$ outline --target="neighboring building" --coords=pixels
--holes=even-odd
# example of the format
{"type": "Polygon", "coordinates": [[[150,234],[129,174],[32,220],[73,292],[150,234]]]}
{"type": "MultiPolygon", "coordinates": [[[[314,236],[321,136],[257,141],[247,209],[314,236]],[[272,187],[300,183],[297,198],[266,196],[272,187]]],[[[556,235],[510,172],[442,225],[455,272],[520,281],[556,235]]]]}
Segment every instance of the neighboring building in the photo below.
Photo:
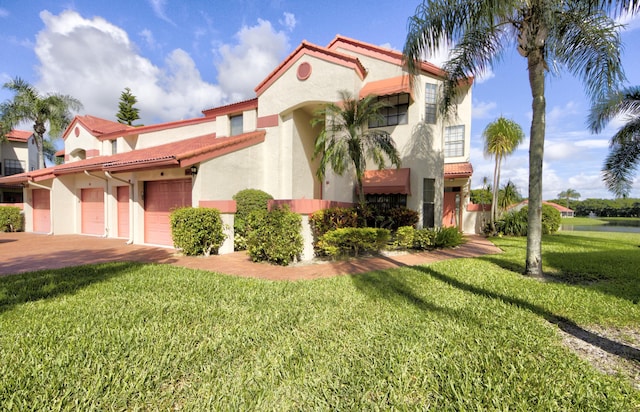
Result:
{"type": "MultiPolygon", "coordinates": [[[[37,169],[37,151],[34,138],[32,132],[20,130],[12,130],[6,136],[6,141],[0,142],[0,176],[10,176],[20,174],[37,169]]],[[[23,200],[23,191],[22,184],[18,183],[11,184],[0,184],[0,203],[21,203],[23,200]]]]}
{"type": "Polygon", "coordinates": [[[401,169],[371,170],[365,174],[364,189],[368,201],[404,205],[419,212],[421,226],[456,226],[468,232],[474,231],[473,213],[466,212],[472,168],[469,162],[471,118],[471,84],[462,85],[455,121],[446,122],[438,115],[437,98],[444,74],[440,68],[424,62],[412,88],[403,66],[401,53],[347,38],[338,35],[326,48],[303,42],[255,88],[256,98],[203,111],[204,117],[154,125],[134,127],[90,116],[77,116],[63,135],[65,164],[1,179],[0,182],[25,184],[26,231],[99,235],[125,238],[134,243],[171,245],[168,215],[173,208],[183,206],[208,206],[220,208],[225,213],[234,213],[233,195],[244,188],[262,189],[278,200],[289,199],[293,209],[305,214],[333,202],[352,202],[356,199],[352,174],[337,176],[330,169],[322,182],[315,175],[319,159],[312,159],[315,139],[319,132],[310,125],[314,113],[326,103],[336,101],[339,90],[346,89],[361,97],[373,93],[391,105],[384,111],[385,123],[378,126],[390,132],[401,154],[401,169]]]}
{"type": "MultiPolygon", "coordinates": [[[[573,210],[558,204],[551,202],[542,201],[542,203],[553,207],[559,211],[562,218],[570,218],[574,217],[574,212],[573,210]]],[[[509,207],[508,210],[519,210],[528,204],[528,200],[525,200],[517,204],[509,207]]]]}

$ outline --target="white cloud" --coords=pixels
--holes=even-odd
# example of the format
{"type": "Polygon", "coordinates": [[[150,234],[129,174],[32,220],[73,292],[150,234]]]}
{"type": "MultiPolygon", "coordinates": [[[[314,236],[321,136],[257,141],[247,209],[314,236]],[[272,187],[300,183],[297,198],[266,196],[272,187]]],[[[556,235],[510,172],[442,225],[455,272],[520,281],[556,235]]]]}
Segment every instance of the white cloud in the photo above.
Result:
{"type": "Polygon", "coordinates": [[[36,86],[44,92],[54,91],[71,95],[79,99],[84,105],[83,112],[108,119],[114,119],[117,111],[120,94],[125,87],[129,87],[137,98],[142,122],[146,124],[200,116],[202,109],[222,103],[224,96],[219,87],[203,81],[192,59],[183,50],[174,50],[166,59],[166,68],[157,67],[147,59],[137,54],[136,49],[125,31],[99,17],[85,19],[73,11],[65,11],[57,16],[45,11],[40,14],[46,27],[37,34],[35,50],[39,63],[40,80],[36,86]]]}
{"type": "Polygon", "coordinates": [[[609,146],[609,141],[605,139],[586,139],[584,140],[577,141],[576,140],[575,145],[579,147],[584,147],[588,149],[597,149],[608,148],[609,146]]]}
{"type": "Polygon", "coordinates": [[[292,31],[296,26],[297,22],[294,14],[286,12],[284,12],[284,16],[283,19],[279,20],[279,23],[284,26],[288,31],[292,31]]]}
{"type": "Polygon", "coordinates": [[[146,45],[151,49],[156,49],[158,46],[155,39],[152,31],[148,29],[143,29],[139,34],[140,37],[142,37],[146,45]]]}
{"type": "Polygon", "coordinates": [[[497,106],[497,102],[483,102],[474,100],[473,103],[472,118],[477,119],[485,119],[495,117],[493,111],[497,106]]]}
{"type": "Polygon", "coordinates": [[[175,26],[175,24],[166,14],[166,9],[167,0],[148,0],[149,3],[153,10],[155,15],[159,18],[175,26]]]}
{"type": "Polygon", "coordinates": [[[0,8],[0,18],[8,17],[10,13],[6,9],[2,8],[0,8]]]}
{"type": "Polygon", "coordinates": [[[495,73],[493,71],[490,67],[486,67],[482,72],[477,74],[475,78],[474,82],[478,84],[481,84],[495,77],[495,73]]]}
{"type": "Polygon", "coordinates": [[[254,88],[277,66],[289,47],[288,38],[283,31],[275,31],[270,22],[259,19],[257,25],[252,27],[243,26],[236,36],[239,42],[234,46],[226,44],[219,47],[218,51],[222,59],[216,66],[218,70],[218,81],[224,92],[230,96],[233,101],[249,98],[255,95],[254,88]]]}
{"type": "Polygon", "coordinates": [[[617,23],[625,26],[623,31],[632,31],[640,28],[640,16],[634,15],[629,13],[619,17],[616,21],[617,23]]]}

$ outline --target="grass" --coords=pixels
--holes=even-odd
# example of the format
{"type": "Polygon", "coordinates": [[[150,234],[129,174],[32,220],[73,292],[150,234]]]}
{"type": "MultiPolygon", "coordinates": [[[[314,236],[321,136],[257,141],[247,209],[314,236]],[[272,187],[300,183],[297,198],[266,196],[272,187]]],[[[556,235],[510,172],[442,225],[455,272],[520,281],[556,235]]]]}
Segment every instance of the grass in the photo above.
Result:
{"type": "Polygon", "coordinates": [[[564,225],[587,226],[602,225],[608,223],[605,221],[597,218],[581,217],[575,217],[571,218],[561,218],[561,224],[564,225]]]}
{"type": "Polygon", "coordinates": [[[629,234],[570,232],[544,238],[544,267],[558,282],[542,282],[521,276],[525,239],[500,238],[495,240],[506,253],[474,259],[451,260],[430,265],[312,281],[274,282],[240,278],[168,266],[118,263],[32,273],[0,278],[0,409],[7,410],[339,410],[603,410],[628,411],[640,409],[640,392],[621,376],[603,375],[562,345],[557,330],[557,318],[581,326],[599,325],[639,329],[640,319],[638,272],[640,236],[629,234]]]}

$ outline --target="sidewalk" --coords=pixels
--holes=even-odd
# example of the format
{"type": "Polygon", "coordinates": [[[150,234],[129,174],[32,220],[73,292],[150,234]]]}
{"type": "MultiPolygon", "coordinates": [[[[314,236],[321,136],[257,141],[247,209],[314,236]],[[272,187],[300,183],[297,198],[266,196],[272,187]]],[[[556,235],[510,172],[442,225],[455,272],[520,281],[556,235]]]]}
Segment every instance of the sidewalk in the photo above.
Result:
{"type": "Polygon", "coordinates": [[[51,269],[88,264],[122,261],[169,264],[177,266],[217,272],[232,275],[273,280],[295,280],[324,278],[344,274],[354,274],[397,267],[427,264],[447,259],[472,257],[500,253],[500,249],[482,236],[469,236],[467,243],[457,248],[415,253],[401,254],[393,256],[368,257],[335,262],[316,262],[296,264],[284,267],[252,262],[244,251],[230,254],[205,257],[189,257],[176,254],[175,249],[135,245],[127,245],[123,239],[108,239],[97,237],[78,235],[57,235],[53,236],[19,232],[21,233],[0,233],[0,276],[46,269],[51,269]]]}

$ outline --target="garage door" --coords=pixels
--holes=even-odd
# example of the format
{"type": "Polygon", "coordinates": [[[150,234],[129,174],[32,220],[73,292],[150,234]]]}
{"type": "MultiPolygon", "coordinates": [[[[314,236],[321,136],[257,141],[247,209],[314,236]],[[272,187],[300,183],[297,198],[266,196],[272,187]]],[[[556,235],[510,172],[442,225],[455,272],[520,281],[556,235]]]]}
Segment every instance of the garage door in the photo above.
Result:
{"type": "Polygon", "coordinates": [[[117,189],[117,199],[118,233],[118,237],[129,238],[129,186],[118,186],[117,189]]]}
{"type": "Polygon", "coordinates": [[[155,181],[145,182],[144,195],[145,210],[144,214],[145,238],[145,243],[173,246],[171,235],[170,222],[170,214],[172,210],[180,207],[191,206],[191,199],[192,183],[191,179],[179,179],[181,180],[159,181],[155,181]]]}
{"type": "Polygon", "coordinates": [[[83,234],[102,235],[104,234],[105,225],[104,220],[104,197],[102,188],[86,188],[81,190],[81,231],[83,234]]]}
{"type": "Polygon", "coordinates": [[[51,231],[50,208],[50,191],[45,189],[32,189],[33,213],[33,231],[40,233],[48,233],[51,231]]]}

